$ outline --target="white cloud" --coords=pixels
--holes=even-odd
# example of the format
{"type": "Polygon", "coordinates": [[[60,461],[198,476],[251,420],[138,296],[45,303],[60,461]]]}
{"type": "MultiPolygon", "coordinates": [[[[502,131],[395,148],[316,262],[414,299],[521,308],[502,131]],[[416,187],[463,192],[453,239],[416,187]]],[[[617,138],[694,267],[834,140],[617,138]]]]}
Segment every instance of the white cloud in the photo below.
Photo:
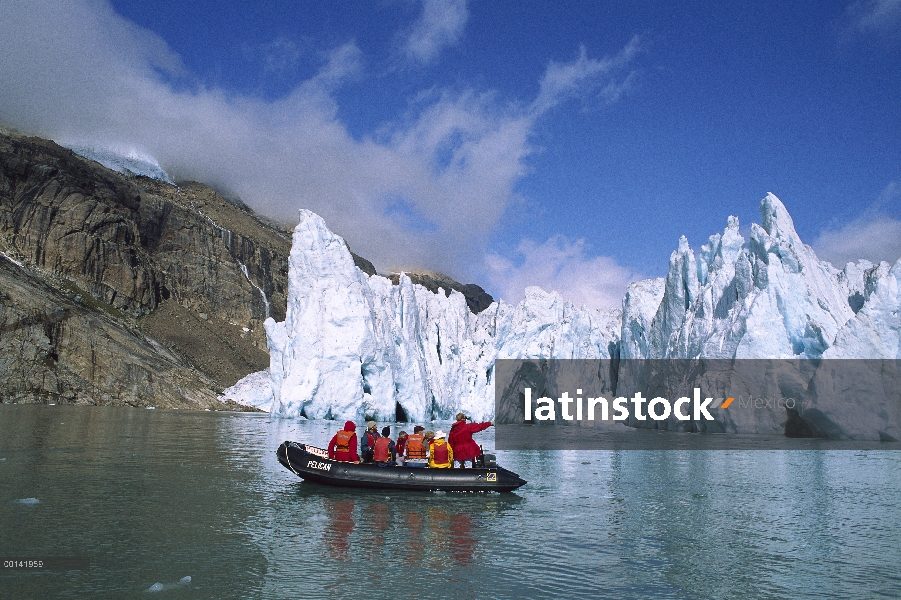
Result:
{"type": "Polygon", "coordinates": [[[257,211],[292,222],[299,207],[314,210],[379,268],[431,268],[459,278],[472,277],[482,262],[487,239],[510,204],[519,201],[514,188],[526,171],[525,160],[534,150],[530,139],[543,112],[589,87],[602,89],[615,69],[608,64],[626,65],[634,52],[634,43],[612,59],[593,60],[583,51],[575,63],[550,65],[538,99],[524,106],[504,101],[491,92],[425,93],[405,117],[361,138],[352,136],[339,118],[334,92],[349,79],[362,75],[362,53],[351,42],[328,51],[318,73],[275,101],[230,94],[220,89],[178,87],[169,82],[185,72],[181,61],[160,38],[118,16],[108,4],[94,0],[66,2],[0,3],[0,122],[69,144],[111,149],[124,147],[153,158],[175,179],[201,181],[237,195],[257,211]]]}
{"type": "Polygon", "coordinates": [[[629,73],[622,81],[602,80],[601,76],[613,73],[631,63],[641,49],[640,38],[634,35],[627,45],[615,56],[602,59],[593,59],[588,57],[584,46],[580,47],[579,55],[573,63],[550,63],[540,83],[540,91],[532,106],[534,111],[539,114],[557,105],[564,99],[582,94],[602,83],[606,84],[601,91],[601,96],[613,102],[627,89],[635,73],[629,73]]]}
{"type": "MultiPolygon", "coordinates": [[[[877,263],[884,260],[893,263],[901,257],[901,221],[873,211],[868,211],[860,217],[838,229],[829,229],[822,232],[812,245],[819,258],[829,261],[838,268],[843,268],[847,263],[865,259],[877,263]]],[[[897,202],[901,197],[901,182],[891,182],[880,195],[880,202],[886,203],[897,202]]]]}
{"type": "Polygon", "coordinates": [[[846,10],[846,16],[855,30],[860,34],[875,33],[888,33],[897,32],[901,26],[901,0],[858,0],[851,3],[846,10]]]}
{"type": "Polygon", "coordinates": [[[583,239],[572,241],[559,234],[540,244],[526,238],[516,250],[523,260],[519,266],[503,256],[490,254],[487,258],[487,275],[494,289],[500,290],[501,298],[514,303],[523,299],[525,287],[538,286],[546,290],[557,290],[565,300],[591,308],[602,309],[620,307],[628,284],[643,279],[641,275],[617,264],[613,258],[605,256],[589,256],[587,244],[583,239]]]}
{"type": "Polygon", "coordinates": [[[423,0],[423,12],[403,41],[403,52],[408,59],[418,64],[427,64],[433,62],[444,48],[455,44],[460,40],[468,17],[467,0],[423,0]]]}

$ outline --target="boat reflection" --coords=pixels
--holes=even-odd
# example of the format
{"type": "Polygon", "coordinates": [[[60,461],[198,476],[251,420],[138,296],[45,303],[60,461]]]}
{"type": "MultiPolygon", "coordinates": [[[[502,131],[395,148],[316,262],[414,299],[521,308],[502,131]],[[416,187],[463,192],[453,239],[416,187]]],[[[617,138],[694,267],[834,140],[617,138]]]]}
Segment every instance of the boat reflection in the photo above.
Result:
{"type": "Polygon", "coordinates": [[[296,495],[298,509],[324,523],[319,539],[324,555],[338,561],[376,558],[385,563],[401,563],[436,568],[449,565],[467,566],[472,564],[487,540],[503,533],[492,528],[493,522],[503,514],[516,510],[523,498],[513,494],[449,494],[412,492],[387,496],[382,492],[340,490],[306,483],[299,486],[296,495]]]}

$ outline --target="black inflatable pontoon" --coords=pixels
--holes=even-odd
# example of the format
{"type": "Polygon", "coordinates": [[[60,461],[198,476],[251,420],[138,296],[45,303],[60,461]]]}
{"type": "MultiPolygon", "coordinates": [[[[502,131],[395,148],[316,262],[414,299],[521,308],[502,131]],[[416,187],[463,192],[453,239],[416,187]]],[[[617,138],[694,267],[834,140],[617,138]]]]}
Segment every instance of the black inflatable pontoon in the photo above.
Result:
{"type": "Polygon", "coordinates": [[[428,491],[482,492],[486,491],[509,492],[527,483],[516,474],[506,469],[494,466],[465,469],[445,469],[398,467],[380,467],[376,465],[341,462],[330,459],[326,450],[286,440],[277,450],[278,462],[303,479],[322,484],[335,486],[380,489],[398,489],[428,491]]]}

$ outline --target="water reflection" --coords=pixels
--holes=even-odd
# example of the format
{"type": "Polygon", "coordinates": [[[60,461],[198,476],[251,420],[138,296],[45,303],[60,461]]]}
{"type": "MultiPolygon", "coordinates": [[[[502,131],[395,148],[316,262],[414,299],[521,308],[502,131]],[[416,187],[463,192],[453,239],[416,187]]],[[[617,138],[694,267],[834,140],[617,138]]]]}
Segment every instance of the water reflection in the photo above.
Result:
{"type": "Polygon", "coordinates": [[[328,549],[332,558],[336,560],[349,560],[350,543],[349,536],[353,533],[355,522],[353,517],[354,503],[353,498],[336,501],[325,500],[325,511],[328,521],[328,526],[322,538],[324,544],[328,549]]]}

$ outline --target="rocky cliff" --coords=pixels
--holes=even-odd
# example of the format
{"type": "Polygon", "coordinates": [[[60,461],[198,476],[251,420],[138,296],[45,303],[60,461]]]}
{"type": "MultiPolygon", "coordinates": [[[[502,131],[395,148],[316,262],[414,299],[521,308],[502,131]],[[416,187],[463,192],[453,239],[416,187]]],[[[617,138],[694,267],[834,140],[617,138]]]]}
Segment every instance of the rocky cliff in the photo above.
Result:
{"type": "Polygon", "coordinates": [[[215,404],[216,393],[251,372],[264,368],[269,362],[262,323],[267,317],[284,318],[290,236],[264,222],[245,206],[227,200],[203,184],[189,183],[179,186],[148,178],[120,174],[46,140],[3,133],[0,137],[0,249],[3,253],[0,304],[0,388],[4,401],[47,401],[195,407],[215,404]]]}

